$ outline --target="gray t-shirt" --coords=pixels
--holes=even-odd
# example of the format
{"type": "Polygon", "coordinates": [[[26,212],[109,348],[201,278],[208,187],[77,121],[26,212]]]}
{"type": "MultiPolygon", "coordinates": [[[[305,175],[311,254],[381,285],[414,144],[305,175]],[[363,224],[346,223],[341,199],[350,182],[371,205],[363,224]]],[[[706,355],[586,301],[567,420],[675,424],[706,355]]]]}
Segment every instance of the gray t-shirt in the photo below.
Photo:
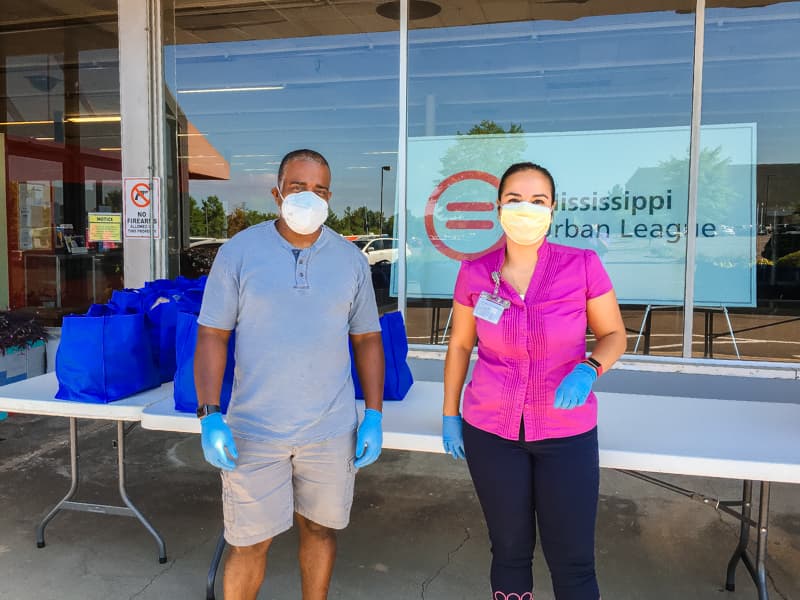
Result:
{"type": "Polygon", "coordinates": [[[278,233],[273,220],[250,227],[235,236],[220,248],[210,272],[198,321],[201,325],[224,330],[235,330],[235,379],[227,420],[235,435],[252,440],[276,440],[299,444],[312,443],[347,433],[355,428],[357,420],[348,348],[348,335],[381,331],[368,261],[356,246],[325,226],[311,248],[296,249],[278,233]]]}

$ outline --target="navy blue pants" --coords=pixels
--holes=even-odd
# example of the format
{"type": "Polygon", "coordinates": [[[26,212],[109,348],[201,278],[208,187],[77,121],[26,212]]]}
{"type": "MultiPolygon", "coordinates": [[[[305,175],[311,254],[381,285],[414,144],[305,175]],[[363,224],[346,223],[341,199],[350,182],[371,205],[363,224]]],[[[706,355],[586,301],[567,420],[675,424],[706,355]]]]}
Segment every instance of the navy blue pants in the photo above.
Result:
{"type": "Polygon", "coordinates": [[[463,433],[466,456],[471,476],[487,523],[492,550],[491,582],[493,598],[532,598],[533,585],[532,562],[536,539],[536,525],[538,521],[541,545],[550,571],[556,600],[599,600],[599,590],[595,572],[594,547],[599,484],[599,466],[597,428],[577,436],[532,442],[507,440],[476,428],[464,422],[463,433]]]}

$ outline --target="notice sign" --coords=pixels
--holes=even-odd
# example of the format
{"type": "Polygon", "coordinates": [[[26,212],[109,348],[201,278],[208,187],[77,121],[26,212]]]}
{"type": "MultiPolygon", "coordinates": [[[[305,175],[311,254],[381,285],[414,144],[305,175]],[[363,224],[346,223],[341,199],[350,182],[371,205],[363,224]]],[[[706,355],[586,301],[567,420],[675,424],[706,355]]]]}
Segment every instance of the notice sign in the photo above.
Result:
{"type": "Polygon", "coordinates": [[[160,178],[124,178],[124,238],[160,238],[160,209],[161,201],[160,178]]]}
{"type": "Polygon", "coordinates": [[[120,213],[88,213],[88,242],[121,242],[122,216],[120,213]]]}

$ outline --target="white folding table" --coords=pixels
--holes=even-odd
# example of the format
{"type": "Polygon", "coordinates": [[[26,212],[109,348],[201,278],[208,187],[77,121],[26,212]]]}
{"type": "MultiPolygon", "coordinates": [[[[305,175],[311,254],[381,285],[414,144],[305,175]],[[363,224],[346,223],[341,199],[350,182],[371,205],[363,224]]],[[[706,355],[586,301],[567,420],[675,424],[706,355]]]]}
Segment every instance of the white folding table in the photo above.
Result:
{"type": "MultiPolygon", "coordinates": [[[[728,565],[726,589],[734,590],[735,571],[741,559],[757,587],[759,600],[768,599],[765,564],[771,482],[800,483],[800,404],[786,403],[598,392],[600,466],[618,470],[681,494],[731,515],[741,522],[739,542],[728,565]],[[639,471],[736,479],[744,481],[742,500],[726,501],[708,497],[657,479],[639,471]],[[760,482],[760,499],[757,521],[751,519],[753,482],[760,482]],[[758,534],[755,561],[747,550],[751,527],[756,527],[758,534]]],[[[443,387],[441,382],[417,381],[403,402],[384,402],[384,448],[442,453],[441,414],[443,387]]],[[[144,429],[200,433],[200,422],[193,414],[175,412],[171,399],[164,399],[143,409],[140,422],[144,429]]],[[[214,578],[225,542],[221,538],[208,576],[207,599],[214,599],[214,578]]],[[[358,402],[359,411],[363,413],[363,402],[358,402]]]]}
{"type": "Polygon", "coordinates": [[[173,387],[170,383],[109,404],[98,404],[54,399],[59,385],[53,372],[37,377],[0,387],[0,410],[10,412],[65,417],[69,418],[71,485],[65,497],[53,507],[38,525],[36,533],[37,547],[41,548],[45,546],[44,529],[60,510],[69,510],[132,517],[137,518],[158,543],[159,563],[165,563],[167,559],[164,541],[158,532],[141,513],[129,498],[126,490],[124,456],[125,452],[124,438],[126,434],[125,423],[133,425],[140,421],[143,408],[153,403],[167,398],[172,401],[173,387]],[[117,439],[118,491],[125,506],[95,504],[72,500],[79,487],[79,472],[77,419],[98,419],[115,421],[117,425],[117,439]]]}

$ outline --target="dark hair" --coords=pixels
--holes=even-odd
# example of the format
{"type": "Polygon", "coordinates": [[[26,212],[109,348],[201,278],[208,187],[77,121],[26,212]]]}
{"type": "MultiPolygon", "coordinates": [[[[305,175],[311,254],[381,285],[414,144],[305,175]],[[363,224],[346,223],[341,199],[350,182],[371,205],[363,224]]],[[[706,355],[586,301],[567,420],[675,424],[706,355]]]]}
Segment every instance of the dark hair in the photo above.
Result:
{"type": "Polygon", "coordinates": [[[538,172],[545,176],[549,180],[552,196],[551,201],[554,205],[556,201],[555,185],[554,180],[551,174],[546,168],[531,162],[522,162],[511,165],[502,176],[498,188],[498,202],[500,201],[506,181],[511,176],[519,172],[530,170],[538,172]]]}
{"type": "Polygon", "coordinates": [[[286,165],[293,160],[304,160],[314,162],[324,166],[330,170],[330,167],[326,159],[318,152],[308,149],[299,149],[290,152],[285,155],[281,161],[278,172],[277,178],[278,186],[280,187],[283,178],[286,165]]]}

